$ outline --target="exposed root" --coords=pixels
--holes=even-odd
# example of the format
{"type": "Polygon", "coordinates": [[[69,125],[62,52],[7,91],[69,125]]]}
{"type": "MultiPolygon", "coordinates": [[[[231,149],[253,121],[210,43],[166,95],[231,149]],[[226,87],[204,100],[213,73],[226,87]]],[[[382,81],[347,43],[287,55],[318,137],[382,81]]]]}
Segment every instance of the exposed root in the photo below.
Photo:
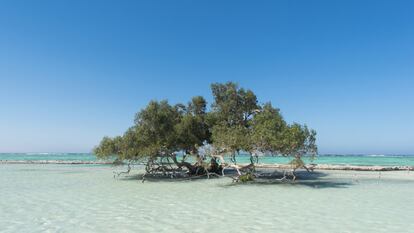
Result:
{"type": "MultiPolygon", "coordinates": [[[[254,163],[257,159],[253,154],[250,158],[252,163],[243,165],[239,164],[231,164],[224,162],[223,156],[220,155],[212,156],[209,162],[199,156],[194,157],[197,159],[194,163],[187,162],[183,159],[178,160],[175,154],[165,155],[164,156],[149,160],[145,162],[145,172],[142,176],[141,182],[144,182],[150,178],[163,179],[195,179],[204,177],[208,179],[215,177],[230,177],[233,183],[251,181],[258,179],[269,179],[284,182],[291,181],[295,182],[298,176],[294,173],[299,167],[292,164],[288,165],[284,168],[276,169],[283,172],[276,172],[278,171],[268,172],[262,169],[270,169],[265,166],[254,163]]],[[[127,171],[119,172],[114,172],[114,179],[124,174],[129,174],[131,170],[131,161],[127,164],[128,168],[127,171]]],[[[304,166],[299,166],[309,172],[313,171],[313,166],[308,167],[303,165],[304,166]]]]}
{"type": "Polygon", "coordinates": [[[131,163],[128,163],[127,165],[128,167],[127,171],[119,172],[113,172],[114,174],[114,179],[117,178],[122,174],[129,174],[131,170],[131,163]]]}

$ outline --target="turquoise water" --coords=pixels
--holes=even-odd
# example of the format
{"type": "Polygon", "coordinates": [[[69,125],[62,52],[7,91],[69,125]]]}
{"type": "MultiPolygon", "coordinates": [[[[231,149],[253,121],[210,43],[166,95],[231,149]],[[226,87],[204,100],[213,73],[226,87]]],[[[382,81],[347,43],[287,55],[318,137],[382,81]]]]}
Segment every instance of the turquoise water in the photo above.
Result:
{"type": "MultiPolygon", "coordinates": [[[[308,163],[331,164],[365,165],[395,166],[414,166],[414,155],[319,155],[313,162],[308,158],[304,160],[308,163]]],[[[73,161],[95,161],[97,160],[95,156],[89,153],[0,153],[0,160],[50,160],[73,161]]],[[[260,157],[259,163],[285,163],[289,162],[289,158],[277,157],[260,157]]],[[[236,162],[243,163],[249,163],[249,156],[239,156],[236,162]]]]}
{"type": "Polygon", "coordinates": [[[270,183],[242,184],[233,185],[228,178],[170,182],[166,181],[140,183],[136,176],[136,169],[131,176],[118,179],[113,179],[113,168],[109,166],[97,166],[41,164],[0,164],[0,232],[9,233],[19,232],[23,233],[52,232],[168,232],[260,232],[264,233],[285,232],[294,233],[307,232],[330,233],[335,232],[369,233],[388,232],[413,232],[414,226],[413,215],[414,172],[403,171],[395,172],[381,172],[329,171],[315,174],[316,180],[300,180],[293,184],[270,183]]]}
{"type": "Polygon", "coordinates": [[[88,153],[0,153],[0,160],[30,160],[34,161],[39,160],[51,160],[72,161],[95,161],[96,157],[92,154],[88,153]]]}

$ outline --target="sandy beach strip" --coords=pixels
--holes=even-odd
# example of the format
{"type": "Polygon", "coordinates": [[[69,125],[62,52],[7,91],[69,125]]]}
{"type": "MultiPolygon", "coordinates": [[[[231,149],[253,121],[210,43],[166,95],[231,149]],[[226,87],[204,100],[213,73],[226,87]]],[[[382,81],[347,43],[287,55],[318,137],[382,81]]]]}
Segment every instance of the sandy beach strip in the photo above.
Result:
{"type": "MultiPolygon", "coordinates": [[[[383,166],[355,165],[345,165],[323,164],[310,164],[306,165],[309,169],[316,170],[340,170],[363,171],[414,171],[414,166],[383,166]]],[[[91,161],[73,160],[69,161],[61,160],[0,160],[0,164],[53,164],[76,165],[110,165],[113,163],[110,161],[91,161]]],[[[291,169],[291,166],[288,164],[259,164],[255,164],[256,168],[271,169],[291,169]]],[[[239,164],[243,166],[248,164],[239,164]]]]}

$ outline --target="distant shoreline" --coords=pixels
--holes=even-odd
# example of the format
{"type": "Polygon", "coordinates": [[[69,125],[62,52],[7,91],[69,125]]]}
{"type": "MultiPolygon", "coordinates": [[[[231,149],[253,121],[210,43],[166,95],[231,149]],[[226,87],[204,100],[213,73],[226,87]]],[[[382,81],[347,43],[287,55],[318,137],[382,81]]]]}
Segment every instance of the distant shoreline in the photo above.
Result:
{"type": "MultiPolygon", "coordinates": [[[[367,165],[345,165],[323,164],[308,164],[307,167],[314,170],[340,170],[347,171],[345,170],[354,171],[414,171],[414,166],[389,166],[367,165]]],[[[50,164],[73,165],[111,165],[114,163],[110,161],[78,161],[50,160],[0,160],[0,164],[50,164]]],[[[286,164],[257,164],[256,167],[266,169],[290,169],[290,165],[286,164]]]]}

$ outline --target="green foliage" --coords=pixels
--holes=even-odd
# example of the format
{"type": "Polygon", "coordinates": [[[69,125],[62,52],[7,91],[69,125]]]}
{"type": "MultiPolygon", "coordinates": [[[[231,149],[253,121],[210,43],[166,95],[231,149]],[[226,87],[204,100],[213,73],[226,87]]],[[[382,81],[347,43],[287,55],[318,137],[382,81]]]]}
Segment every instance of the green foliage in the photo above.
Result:
{"type": "Polygon", "coordinates": [[[146,159],[151,160],[159,157],[170,156],[177,151],[183,151],[187,154],[197,155],[199,148],[207,143],[214,146],[215,150],[225,154],[234,155],[240,151],[246,151],[252,154],[258,151],[265,152],[298,158],[305,154],[316,154],[317,150],[316,143],[316,131],[308,129],[307,125],[293,124],[287,124],[280,113],[279,109],[273,107],[270,103],[259,105],[255,94],[250,90],[246,90],[231,82],[223,84],[217,83],[211,85],[214,100],[211,111],[207,111],[207,102],[202,96],[193,97],[187,105],[182,104],[170,105],[167,100],[159,101],[152,101],[143,109],[136,114],[134,125],[126,131],[124,135],[112,138],[104,137],[94,151],[98,158],[110,158],[115,157],[120,160],[139,160],[146,159]]]}
{"type": "Polygon", "coordinates": [[[220,148],[224,153],[228,153],[233,154],[241,150],[245,150],[249,145],[249,133],[248,129],[242,126],[238,125],[229,127],[225,125],[215,125],[213,128],[212,138],[213,144],[216,148],[220,148]]]}
{"type": "Polygon", "coordinates": [[[151,157],[156,157],[160,155],[168,154],[178,150],[178,140],[175,127],[180,121],[180,115],[176,108],[172,106],[165,100],[159,102],[155,101],[151,101],[147,107],[136,115],[135,122],[135,128],[142,144],[140,151],[141,154],[151,157]]]}
{"type": "Polygon", "coordinates": [[[189,103],[188,107],[188,111],[181,116],[180,121],[176,124],[175,128],[177,135],[177,139],[178,147],[182,150],[188,154],[196,154],[198,147],[202,146],[205,141],[210,141],[210,133],[209,128],[206,122],[206,102],[203,97],[199,96],[193,98],[192,102],[189,103]]]}
{"type": "Polygon", "coordinates": [[[191,102],[189,103],[188,108],[188,112],[194,115],[199,116],[204,116],[206,113],[207,101],[201,96],[197,96],[193,97],[191,102]]]}
{"type": "Polygon", "coordinates": [[[117,155],[117,153],[118,155],[120,150],[119,145],[120,137],[112,138],[105,136],[101,141],[99,145],[98,146],[94,148],[94,153],[97,157],[102,159],[117,155]]]}
{"type": "Polygon", "coordinates": [[[307,129],[309,128],[305,125],[303,126],[297,123],[288,126],[283,133],[283,137],[284,149],[281,154],[287,155],[291,155],[300,156],[306,154],[315,155],[317,152],[317,147],[315,143],[316,141],[316,131],[307,129]]]}
{"type": "Polygon", "coordinates": [[[287,127],[286,123],[280,113],[279,109],[273,108],[271,104],[267,102],[259,113],[255,114],[252,120],[252,133],[251,138],[253,146],[252,145],[253,149],[263,152],[269,152],[273,154],[277,154],[283,151],[285,146],[283,143],[283,135],[287,127]]]}
{"type": "Polygon", "coordinates": [[[242,125],[246,127],[248,125],[248,121],[254,112],[260,108],[257,103],[257,98],[255,94],[250,90],[246,90],[238,87],[238,85],[232,82],[228,82],[224,84],[216,83],[211,85],[213,96],[215,101],[212,105],[213,109],[221,124],[225,124],[231,127],[232,126],[242,125]]]}
{"type": "Polygon", "coordinates": [[[240,181],[244,183],[245,182],[253,181],[255,177],[254,176],[252,173],[248,173],[241,175],[239,178],[240,181]]]}
{"type": "Polygon", "coordinates": [[[145,156],[139,152],[141,151],[141,150],[143,146],[144,145],[142,140],[143,138],[138,133],[136,129],[138,129],[135,127],[130,127],[124,134],[121,139],[122,143],[120,152],[118,156],[118,159],[123,160],[138,160],[145,156]]]}
{"type": "Polygon", "coordinates": [[[239,88],[237,84],[230,82],[223,84],[216,83],[211,85],[213,95],[215,102],[212,104],[213,110],[210,116],[210,122],[213,122],[212,133],[212,140],[214,145],[222,151],[233,155],[241,150],[248,151],[252,151],[251,134],[251,119],[254,113],[260,109],[260,107],[257,103],[257,97],[252,91],[239,88]]]}
{"type": "Polygon", "coordinates": [[[125,134],[121,137],[122,136],[113,137],[115,138],[104,137],[101,142],[99,146],[95,147],[94,154],[99,158],[103,159],[112,157],[116,156],[120,160],[139,160],[141,155],[140,152],[142,146],[142,142],[139,137],[134,127],[128,129],[125,134]]]}

